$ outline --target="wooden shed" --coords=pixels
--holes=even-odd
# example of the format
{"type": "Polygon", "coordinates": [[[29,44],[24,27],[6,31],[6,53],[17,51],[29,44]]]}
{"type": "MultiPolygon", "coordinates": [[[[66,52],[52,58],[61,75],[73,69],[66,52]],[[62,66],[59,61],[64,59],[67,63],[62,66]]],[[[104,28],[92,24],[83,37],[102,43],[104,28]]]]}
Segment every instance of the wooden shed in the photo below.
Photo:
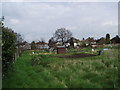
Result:
{"type": "Polygon", "coordinates": [[[57,46],[57,54],[65,54],[66,53],[66,49],[65,46],[57,46]]]}

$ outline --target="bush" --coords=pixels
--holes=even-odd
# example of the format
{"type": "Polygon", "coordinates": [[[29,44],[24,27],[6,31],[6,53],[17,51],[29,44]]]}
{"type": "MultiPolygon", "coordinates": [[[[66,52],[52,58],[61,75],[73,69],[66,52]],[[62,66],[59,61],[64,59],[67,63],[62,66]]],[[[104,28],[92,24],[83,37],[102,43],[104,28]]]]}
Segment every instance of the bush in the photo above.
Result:
{"type": "Polygon", "coordinates": [[[4,75],[7,70],[8,72],[8,70],[11,66],[12,64],[10,63],[12,63],[14,59],[14,55],[16,48],[15,41],[16,43],[16,37],[14,33],[11,29],[5,28],[3,28],[2,31],[2,45],[3,43],[2,48],[2,63],[3,73],[4,75]]]}

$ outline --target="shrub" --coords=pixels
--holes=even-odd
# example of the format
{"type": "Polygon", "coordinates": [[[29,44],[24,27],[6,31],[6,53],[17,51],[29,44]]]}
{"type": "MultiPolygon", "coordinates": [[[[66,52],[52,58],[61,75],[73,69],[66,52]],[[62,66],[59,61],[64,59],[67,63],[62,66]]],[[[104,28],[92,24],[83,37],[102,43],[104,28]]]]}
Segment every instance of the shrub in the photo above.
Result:
{"type": "Polygon", "coordinates": [[[14,33],[11,29],[5,28],[3,28],[2,31],[2,45],[3,43],[2,50],[2,62],[3,74],[10,68],[12,64],[10,63],[12,63],[14,59],[14,55],[16,48],[15,44],[16,40],[16,37],[14,33]]]}

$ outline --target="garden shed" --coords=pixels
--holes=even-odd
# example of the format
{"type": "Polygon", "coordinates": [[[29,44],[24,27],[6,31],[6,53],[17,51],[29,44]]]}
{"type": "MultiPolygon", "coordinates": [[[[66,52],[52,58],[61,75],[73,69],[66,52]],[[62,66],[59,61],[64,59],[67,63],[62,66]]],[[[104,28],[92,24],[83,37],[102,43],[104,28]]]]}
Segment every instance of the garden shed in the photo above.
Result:
{"type": "Polygon", "coordinates": [[[57,54],[65,54],[66,53],[66,49],[65,46],[57,46],[57,54]]]}

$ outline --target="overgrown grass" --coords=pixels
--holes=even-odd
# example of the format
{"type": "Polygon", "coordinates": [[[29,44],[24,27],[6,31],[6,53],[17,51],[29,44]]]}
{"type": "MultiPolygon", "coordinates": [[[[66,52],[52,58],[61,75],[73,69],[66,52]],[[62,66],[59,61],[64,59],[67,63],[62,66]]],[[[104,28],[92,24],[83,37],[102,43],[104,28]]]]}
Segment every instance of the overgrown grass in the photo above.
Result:
{"type": "MultiPolygon", "coordinates": [[[[73,59],[75,58],[70,59],[54,57],[56,55],[50,54],[52,55],[43,55],[39,54],[35,55],[30,55],[31,51],[27,51],[22,53],[21,57],[18,58],[16,62],[13,66],[13,70],[9,72],[7,76],[3,81],[3,88],[118,88],[118,61],[118,49],[114,48],[115,49],[109,49],[108,51],[104,51],[102,55],[98,56],[81,58],[73,59]]],[[[85,51],[90,53],[92,51],[88,50],[89,51],[85,50],[85,51]]],[[[37,51],[38,53],[40,52],[38,51],[37,51]]]]}

